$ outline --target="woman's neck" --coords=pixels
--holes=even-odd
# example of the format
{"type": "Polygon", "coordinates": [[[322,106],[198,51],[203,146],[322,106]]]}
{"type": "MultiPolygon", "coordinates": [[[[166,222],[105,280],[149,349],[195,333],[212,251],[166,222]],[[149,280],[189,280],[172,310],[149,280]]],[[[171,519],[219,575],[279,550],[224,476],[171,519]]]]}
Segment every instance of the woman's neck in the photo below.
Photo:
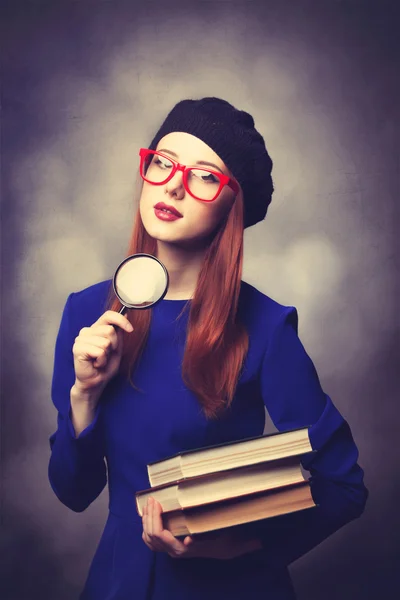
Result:
{"type": "Polygon", "coordinates": [[[193,297],[196,287],[199,274],[203,263],[205,251],[204,249],[192,250],[183,249],[172,244],[162,243],[158,242],[157,257],[165,266],[168,272],[169,280],[168,290],[165,299],[178,300],[188,299],[193,297]]]}

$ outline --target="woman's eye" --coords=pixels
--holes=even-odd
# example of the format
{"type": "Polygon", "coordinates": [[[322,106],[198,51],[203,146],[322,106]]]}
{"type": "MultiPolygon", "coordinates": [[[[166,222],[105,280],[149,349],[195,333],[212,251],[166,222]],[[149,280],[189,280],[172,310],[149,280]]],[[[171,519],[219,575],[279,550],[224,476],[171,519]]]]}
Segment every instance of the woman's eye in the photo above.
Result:
{"type": "Polygon", "coordinates": [[[156,165],[163,169],[169,169],[172,167],[172,163],[166,159],[165,159],[161,157],[155,157],[155,161],[154,161],[156,165]]]}
{"type": "Polygon", "coordinates": [[[193,169],[192,172],[193,175],[198,178],[202,181],[206,183],[218,183],[219,181],[218,177],[216,176],[212,173],[206,171],[195,169],[193,169]]]}

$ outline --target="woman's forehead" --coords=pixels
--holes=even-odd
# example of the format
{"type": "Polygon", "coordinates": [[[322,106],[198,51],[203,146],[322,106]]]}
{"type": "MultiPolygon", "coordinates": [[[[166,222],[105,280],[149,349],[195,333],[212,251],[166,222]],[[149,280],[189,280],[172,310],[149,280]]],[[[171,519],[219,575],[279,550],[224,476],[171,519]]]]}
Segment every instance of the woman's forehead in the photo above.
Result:
{"type": "Polygon", "coordinates": [[[200,161],[206,161],[213,162],[222,169],[222,168],[226,169],[224,162],[221,159],[207,144],[197,137],[191,134],[176,131],[178,132],[172,132],[164,136],[157,144],[157,150],[168,150],[177,155],[177,160],[180,162],[190,164],[200,161]]]}

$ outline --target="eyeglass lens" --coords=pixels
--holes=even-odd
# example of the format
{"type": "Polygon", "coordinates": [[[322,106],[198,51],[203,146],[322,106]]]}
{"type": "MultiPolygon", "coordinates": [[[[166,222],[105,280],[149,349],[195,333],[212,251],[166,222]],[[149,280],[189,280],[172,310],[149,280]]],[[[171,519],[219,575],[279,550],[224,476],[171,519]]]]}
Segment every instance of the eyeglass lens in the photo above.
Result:
{"type": "MultiPolygon", "coordinates": [[[[186,171],[187,179],[187,185],[191,193],[195,196],[204,200],[212,200],[216,195],[220,187],[220,180],[217,175],[206,170],[192,167],[186,171]]],[[[149,153],[146,159],[144,167],[144,173],[142,173],[150,183],[160,184],[167,180],[174,165],[172,161],[160,155],[149,153]]]]}

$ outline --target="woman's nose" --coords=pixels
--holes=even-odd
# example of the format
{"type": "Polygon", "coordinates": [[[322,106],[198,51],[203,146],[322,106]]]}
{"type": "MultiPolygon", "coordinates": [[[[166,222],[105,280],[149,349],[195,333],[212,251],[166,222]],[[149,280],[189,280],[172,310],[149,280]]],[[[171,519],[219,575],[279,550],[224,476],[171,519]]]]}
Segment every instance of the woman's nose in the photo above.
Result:
{"type": "Polygon", "coordinates": [[[177,171],[171,179],[165,185],[165,193],[174,194],[178,196],[183,196],[185,192],[183,181],[183,172],[177,171]]]}

